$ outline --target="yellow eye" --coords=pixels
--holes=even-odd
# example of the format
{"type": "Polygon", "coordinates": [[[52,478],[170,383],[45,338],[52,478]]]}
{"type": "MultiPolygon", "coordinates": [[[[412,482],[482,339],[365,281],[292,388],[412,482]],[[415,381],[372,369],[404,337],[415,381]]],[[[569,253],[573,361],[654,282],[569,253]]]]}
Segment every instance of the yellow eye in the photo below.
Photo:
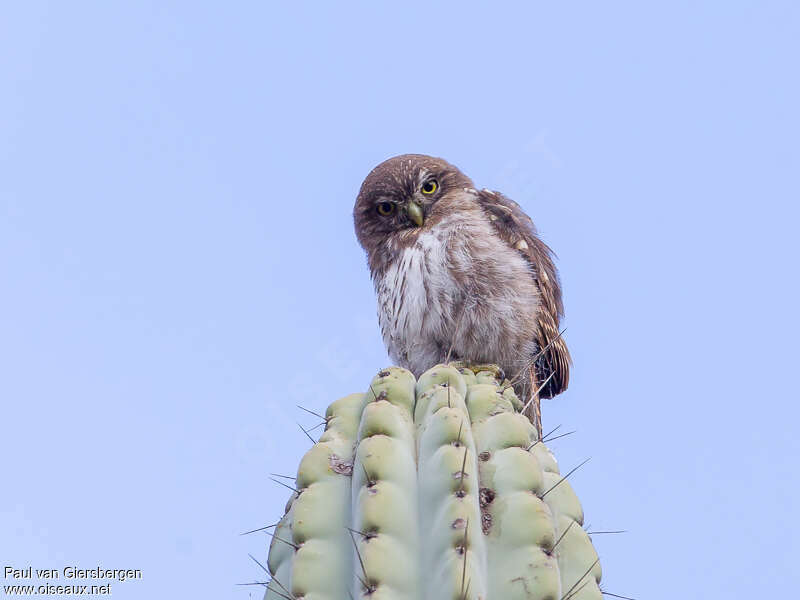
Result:
{"type": "Polygon", "coordinates": [[[394,203],[390,202],[382,202],[377,205],[377,212],[382,216],[388,216],[392,215],[395,211],[396,207],[394,203]]]}
{"type": "Polygon", "coordinates": [[[421,190],[423,194],[430,195],[436,192],[438,188],[438,182],[434,179],[429,179],[422,185],[421,190]]]}

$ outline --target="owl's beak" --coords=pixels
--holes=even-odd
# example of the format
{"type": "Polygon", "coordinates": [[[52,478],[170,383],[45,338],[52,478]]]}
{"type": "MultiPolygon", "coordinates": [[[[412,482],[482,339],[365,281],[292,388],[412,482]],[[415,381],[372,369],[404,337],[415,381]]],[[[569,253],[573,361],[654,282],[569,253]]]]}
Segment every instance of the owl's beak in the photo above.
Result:
{"type": "Polygon", "coordinates": [[[424,214],[421,206],[413,201],[409,201],[406,207],[406,212],[408,216],[417,226],[422,227],[424,220],[424,214]]]}

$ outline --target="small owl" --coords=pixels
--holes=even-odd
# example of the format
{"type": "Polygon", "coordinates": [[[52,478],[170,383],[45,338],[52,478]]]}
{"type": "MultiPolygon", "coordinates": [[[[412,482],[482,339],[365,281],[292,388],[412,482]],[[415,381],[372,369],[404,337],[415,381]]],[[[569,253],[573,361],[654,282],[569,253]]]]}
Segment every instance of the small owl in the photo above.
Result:
{"type": "Polygon", "coordinates": [[[533,400],[526,411],[541,435],[539,397],[551,398],[568,388],[570,355],[558,329],[563,310],[560,285],[550,249],[539,239],[533,222],[515,202],[496,192],[475,189],[473,182],[456,167],[439,158],[409,153],[386,160],[369,173],[362,185],[353,210],[356,235],[366,254],[377,297],[380,328],[391,359],[418,376],[429,367],[447,360],[457,360],[467,364],[497,363],[512,381],[520,398],[533,400]]]}

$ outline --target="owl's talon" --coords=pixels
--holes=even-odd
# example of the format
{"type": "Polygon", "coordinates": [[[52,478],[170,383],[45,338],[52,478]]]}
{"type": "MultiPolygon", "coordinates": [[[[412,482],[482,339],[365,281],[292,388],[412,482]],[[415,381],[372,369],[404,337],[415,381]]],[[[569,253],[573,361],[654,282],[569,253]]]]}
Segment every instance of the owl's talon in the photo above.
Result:
{"type": "Polygon", "coordinates": [[[498,365],[494,364],[472,363],[468,361],[452,361],[449,365],[459,370],[463,370],[465,369],[471,371],[476,375],[481,372],[491,372],[498,381],[502,381],[506,378],[504,372],[498,365]]]}

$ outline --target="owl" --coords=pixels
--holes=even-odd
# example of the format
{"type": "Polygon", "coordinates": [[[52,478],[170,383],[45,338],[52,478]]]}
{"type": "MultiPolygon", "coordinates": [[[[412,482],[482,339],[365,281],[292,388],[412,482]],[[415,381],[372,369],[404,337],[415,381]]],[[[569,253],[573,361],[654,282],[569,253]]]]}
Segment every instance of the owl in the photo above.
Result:
{"type": "Polygon", "coordinates": [[[567,389],[571,359],[558,327],[563,313],[561,287],[550,249],[539,239],[534,224],[517,203],[497,192],[476,189],[471,179],[445,160],[425,155],[409,154],[391,158],[375,167],[364,180],[354,206],[354,226],[359,243],[364,248],[377,297],[380,329],[391,360],[418,375],[436,364],[452,360],[468,364],[498,364],[524,401],[530,399],[526,413],[542,435],[539,398],[550,398],[567,389]]]}

